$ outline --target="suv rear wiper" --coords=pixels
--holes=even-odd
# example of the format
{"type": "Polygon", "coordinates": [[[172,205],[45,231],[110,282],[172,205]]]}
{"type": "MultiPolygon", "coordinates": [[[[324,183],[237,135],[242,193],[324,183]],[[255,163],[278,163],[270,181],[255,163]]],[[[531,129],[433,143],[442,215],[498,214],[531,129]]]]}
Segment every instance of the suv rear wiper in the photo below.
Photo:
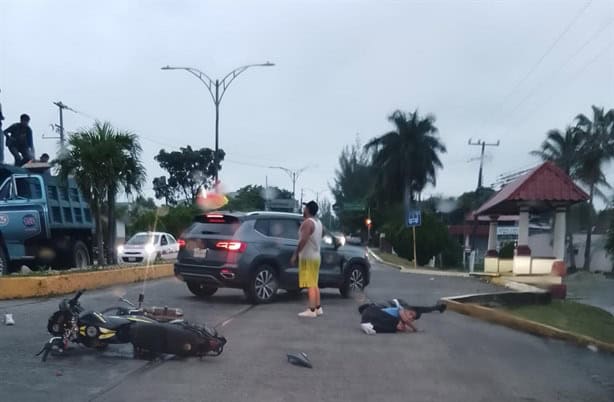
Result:
{"type": "Polygon", "coordinates": [[[209,231],[204,230],[206,231],[201,231],[201,234],[218,234],[217,232],[209,231]]]}

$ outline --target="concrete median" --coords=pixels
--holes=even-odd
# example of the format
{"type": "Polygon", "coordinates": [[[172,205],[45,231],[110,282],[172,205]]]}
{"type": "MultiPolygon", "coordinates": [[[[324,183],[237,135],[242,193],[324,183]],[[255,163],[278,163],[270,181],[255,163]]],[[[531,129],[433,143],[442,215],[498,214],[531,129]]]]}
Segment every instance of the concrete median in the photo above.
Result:
{"type": "Polygon", "coordinates": [[[160,264],[159,265],[131,267],[117,267],[84,272],[72,271],[55,275],[0,277],[0,300],[40,297],[71,293],[81,289],[92,289],[101,288],[118,284],[131,283],[151,279],[173,276],[173,264],[160,264]]]}
{"type": "MultiPolygon", "coordinates": [[[[466,296],[448,297],[440,299],[447,305],[449,310],[462,314],[474,317],[479,319],[536,335],[551,338],[558,339],[576,344],[582,346],[593,346],[603,351],[614,353],[614,344],[598,340],[591,337],[556,328],[549,325],[522,318],[497,309],[478,304],[480,300],[474,300],[476,296],[483,297],[487,295],[464,295],[466,296]]],[[[541,297],[538,293],[534,297],[541,297]]]]}

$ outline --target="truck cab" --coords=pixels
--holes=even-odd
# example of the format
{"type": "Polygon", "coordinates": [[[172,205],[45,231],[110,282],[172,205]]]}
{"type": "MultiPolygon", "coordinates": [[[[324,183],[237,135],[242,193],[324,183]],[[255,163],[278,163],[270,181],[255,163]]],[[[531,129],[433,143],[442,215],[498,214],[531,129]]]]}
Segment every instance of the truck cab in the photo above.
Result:
{"type": "Polygon", "coordinates": [[[34,269],[40,266],[49,266],[56,268],[84,267],[91,263],[94,227],[89,206],[81,194],[74,180],[70,178],[65,182],[61,182],[57,177],[51,175],[49,163],[31,163],[20,168],[7,165],[0,165],[0,274],[7,274],[24,264],[34,269]]]}

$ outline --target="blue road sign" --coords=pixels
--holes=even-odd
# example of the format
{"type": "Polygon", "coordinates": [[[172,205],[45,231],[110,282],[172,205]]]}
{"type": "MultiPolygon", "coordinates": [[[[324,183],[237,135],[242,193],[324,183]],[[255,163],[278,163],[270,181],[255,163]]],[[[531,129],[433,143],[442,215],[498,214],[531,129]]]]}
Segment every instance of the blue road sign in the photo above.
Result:
{"type": "Polygon", "coordinates": [[[406,222],[405,220],[406,227],[411,227],[420,226],[421,224],[421,210],[415,209],[409,209],[406,214],[406,222]]]}

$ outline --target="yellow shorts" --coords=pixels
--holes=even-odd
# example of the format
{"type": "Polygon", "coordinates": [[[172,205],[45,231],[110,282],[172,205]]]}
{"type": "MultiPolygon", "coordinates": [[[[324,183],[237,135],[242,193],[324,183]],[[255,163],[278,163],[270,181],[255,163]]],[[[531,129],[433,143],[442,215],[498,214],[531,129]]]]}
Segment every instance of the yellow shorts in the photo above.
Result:
{"type": "Polygon", "coordinates": [[[320,263],[320,259],[299,259],[299,275],[298,273],[299,281],[299,288],[311,288],[318,287],[318,282],[320,263]]]}

